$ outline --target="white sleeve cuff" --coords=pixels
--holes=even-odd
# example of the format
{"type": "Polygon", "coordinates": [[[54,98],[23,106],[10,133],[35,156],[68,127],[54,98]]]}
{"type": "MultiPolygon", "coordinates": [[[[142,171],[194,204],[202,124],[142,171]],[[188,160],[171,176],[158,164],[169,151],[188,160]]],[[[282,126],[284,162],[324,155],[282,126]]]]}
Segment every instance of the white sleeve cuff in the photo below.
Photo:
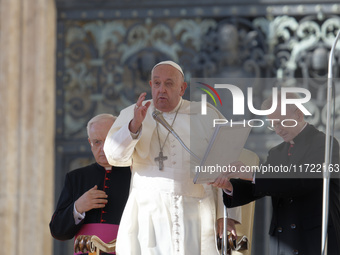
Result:
{"type": "Polygon", "coordinates": [[[138,130],[136,133],[132,133],[130,130],[130,134],[132,138],[132,139],[136,140],[134,139],[139,139],[141,135],[141,131],[142,127],[139,129],[138,130]]]}
{"type": "Polygon", "coordinates": [[[226,189],[223,189],[224,193],[225,193],[230,196],[233,196],[233,191],[230,191],[226,189]]]}
{"type": "Polygon", "coordinates": [[[73,217],[74,215],[75,224],[78,225],[85,217],[85,213],[84,211],[81,215],[76,209],[75,204],[74,202],[73,217]]]}

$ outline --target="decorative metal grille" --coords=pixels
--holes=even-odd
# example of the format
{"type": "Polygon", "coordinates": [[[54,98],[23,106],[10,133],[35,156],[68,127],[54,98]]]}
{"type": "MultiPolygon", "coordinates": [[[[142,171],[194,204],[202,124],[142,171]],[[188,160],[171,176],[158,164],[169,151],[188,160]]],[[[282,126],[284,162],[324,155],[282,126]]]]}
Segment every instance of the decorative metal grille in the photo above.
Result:
{"type": "MultiPolygon", "coordinates": [[[[63,56],[64,68],[57,73],[62,75],[62,83],[58,83],[58,102],[64,102],[59,111],[63,119],[63,126],[58,128],[57,132],[66,138],[77,138],[84,137],[86,123],[91,116],[105,111],[118,114],[121,109],[133,103],[142,91],[149,91],[149,74],[153,65],[160,60],[171,59],[182,64],[188,81],[192,77],[279,77],[293,81],[295,77],[314,78],[326,78],[328,54],[336,32],[340,27],[340,18],[335,16],[308,16],[299,20],[288,16],[278,16],[272,20],[262,17],[251,20],[239,17],[220,20],[208,19],[160,19],[156,21],[148,18],[144,20],[96,21],[66,21],[62,35],[64,50],[59,53],[63,56]]],[[[313,93],[316,104],[321,107],[324,103],[326,87],[322,84],[303,84],[313,93]]],[[[316,124],[324,124],[323,118],[312,121],[316,124]]],[[[336,50],[336,61],[340,54],[336,50]]],[[[314,118],[321,118],[317,113],[314,118]]],[[[335,68],[336,76],[339,68],[335,68]]]]}
{"type": "MultiPolygon", "coordinates": [[[[311,110],[314,116],[307,120],[323,129],[325,124],[325,107],[328,55],[336,33],[340,28],[340,6],[337,2],[317,5],[313,4],[298,5],[277,3],[269,6],[250,1],[248,5],[233,6],[216,1],[217,5],[207,4],[195,6],[188,1],[183,4],[151,7],[146,4],[139,10],[133,8],[128,4],[114,5],[105,0],[102,6],[87,0],[87,9],[75,9],[73,5],[59,0],[57,38],[57,80],[56,179],[56,199],[59,195],[63,184],[63,178],[66,172],[92,161],[92,155],[87,141],[86,126],[88,120],[95,115],[104,112],[118,115],[121,109],[134,103],[141,92],[145,91],[149,92],[149,77],[152,66],[159,61],[169,59],[176,61],[183,67],[187,82],[192,77],[215,77],[282,78],[286,84],[294,86],[297,77],[310,78],[309,82],[301,85],[312,92],[311,110]]],[[[337,81],[336,88],[337,99],[336,112],[336,128],[340,129],[340,86],[337,81]]],[[[256,84],[256,90],[260,98],[264,98],[272,87],[267,84],[256,84]]],[[[339,43],[335,57],[334,76],[339,76],[340,48],[339,43]]],[[[262,144],[259,151],[260,156],[265,156],[268,144],[262,144]]],[[[56,248],[57,255],[61,251],[67,248],[56,248]]],[[[273,136],[273,143],[280,141],[273,136]]],[[[259,144],[255,139],[252,144],[259,144]]]]}

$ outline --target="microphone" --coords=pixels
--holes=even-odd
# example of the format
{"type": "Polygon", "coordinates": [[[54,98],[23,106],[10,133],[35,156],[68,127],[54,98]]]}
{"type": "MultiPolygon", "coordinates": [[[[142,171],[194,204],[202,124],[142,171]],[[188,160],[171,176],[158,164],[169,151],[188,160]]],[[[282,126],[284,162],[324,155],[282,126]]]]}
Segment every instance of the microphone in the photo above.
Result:
{"type": "Polygon", "coordinates": [[[161,112],[160,112],[156,110],[152,113],[152,116],[155,120],[156,121],[159,123],[175,136],[177,138],[178,136],[171,126],[169,124],[164,118],[161,112]]]}
{"type": "Polygon", "coordinates": [[[169,124],[164,118],[162,114],[162,113],[157,110],[155,110],[154,112],[153,110],[152,117],[153,117],[155,121],[159,123],[169,131],[180,143],[183,147],[185,149],[195,158],[200,161],[202,160],[190,150],[184,143],[179,136],[169,124]]]}

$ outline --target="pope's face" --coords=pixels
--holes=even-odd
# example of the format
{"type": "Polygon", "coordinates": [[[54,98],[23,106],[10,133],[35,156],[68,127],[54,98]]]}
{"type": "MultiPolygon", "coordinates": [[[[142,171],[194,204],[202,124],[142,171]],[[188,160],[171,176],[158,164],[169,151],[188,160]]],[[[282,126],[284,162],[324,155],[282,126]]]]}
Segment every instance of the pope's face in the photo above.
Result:
{"type": "Polygon", "coordinates": [[[170,112],[176,107],[184,93],[187,86],[186,81],[185,83],[182,75],[177,69],[170,65],[163,64],[158,66],[153,70],[151,79],[150,84],[152,91],[152,96],[153,102],[156,108],[157,109],[163,112],[170,112]]]}
{"type": "Polygon", "coordinates": [[[95,159],[98,164],[104,167],[109,167],[110,165],[108,162],[104,152],[103,147],[106,137],[113,123],[113,121],[104,119],[96,122],[91,125],[89,131],[89,136],[88,140],[91,146],[91,150],[95,159]]]}

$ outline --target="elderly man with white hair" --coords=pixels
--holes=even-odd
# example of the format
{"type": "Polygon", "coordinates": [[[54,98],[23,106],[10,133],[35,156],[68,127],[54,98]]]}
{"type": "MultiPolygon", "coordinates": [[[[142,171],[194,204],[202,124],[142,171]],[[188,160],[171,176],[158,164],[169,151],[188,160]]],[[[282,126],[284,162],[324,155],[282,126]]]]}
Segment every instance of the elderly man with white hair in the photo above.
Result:
{"type": "MultiPolygon", "coordinates": [[[[204,149],[207,144],[212,133],[212,125],[203,122],[199,117],[192,114],[190,109],[193,105],[182,97],[187,87],[181,67],[172,61],[164,61],[155,65],[151,72],[150,86],[152,91],[152,100],[145,100],[146,93],[142,93],[135,104],[121,111],[119,116],[109,132],[104,145],[104,150],[110,164],[114,165],[125,166],[132,164],[132,179],[130,195],[124,211],[117,239],[117,254],[122,255],[155,254],[159,255],[180,254],[204,254],[215,255],[219,254],[216,243],[216,236],[222,234],[223,226],[223,204],[221,191],[210,185],[194,184],[190,169],[190,155],[169,131],[153,119],[152,114],[155,110],[162,112],[164,118],[179,135],[188,146],[194,129],[197,133],[204,149]]],[[[221,114],[214,108],[209,107],[208,114],[211,118],[221,118],[221,114]]],[[[231,209],[229,217],[240,222],[240,214],[231,209]]]]}

